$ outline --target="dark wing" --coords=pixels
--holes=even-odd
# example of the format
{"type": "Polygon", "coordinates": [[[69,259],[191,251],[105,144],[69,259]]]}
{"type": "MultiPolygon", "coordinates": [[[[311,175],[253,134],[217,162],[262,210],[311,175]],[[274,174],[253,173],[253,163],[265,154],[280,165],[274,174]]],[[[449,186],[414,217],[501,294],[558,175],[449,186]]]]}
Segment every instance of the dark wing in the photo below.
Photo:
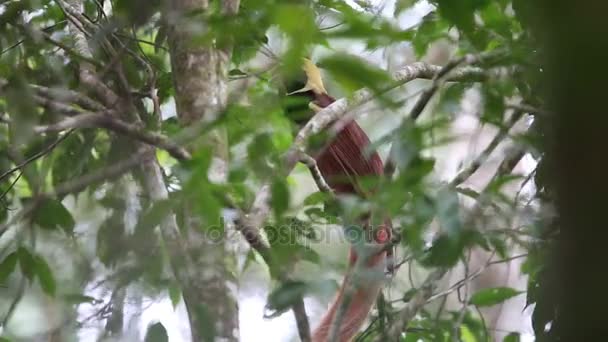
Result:
{"type": "Polygon", "coordinates": [[[365,154],[366,150],[370,143],[369,139],[365,133],[354,120],[344,127],[342,131],[337,135],[326,149],[317,158],[318,167],[328,183],[336,192],[343,193],[359,193],[360,189],[357,183],[357,178],[364,176],[381,175],[383,172],[383,165],[379,155],[375,152],[368,155],[365,154]]]}

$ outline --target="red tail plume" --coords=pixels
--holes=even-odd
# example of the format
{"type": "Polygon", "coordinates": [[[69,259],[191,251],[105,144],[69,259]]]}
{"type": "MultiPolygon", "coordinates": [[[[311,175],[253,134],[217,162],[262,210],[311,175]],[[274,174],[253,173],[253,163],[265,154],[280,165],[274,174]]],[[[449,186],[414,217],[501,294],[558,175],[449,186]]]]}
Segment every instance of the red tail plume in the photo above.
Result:
{"type": "MultiPolygon", "coordinates": [[[[318,167],[328,183],[337,193],[351,193],[361,195],[361,189],[357,183],[357,177],[364,176],[379,175],[383,173],[383,166],[380,158],[376,152],[366,157],[364,153],[370,142],[367,136],[356,122],[352,121],[346,125],[325,150],[316,158],[318,167]]],[[[339,329],[339,342],[349,341],[358,331],[369,313],[382,286],[382,277],[378,277],[365,284],[358,284],[342,319],[339,329]]],[[[355,250],[350,249],[350,265],[339,291],[333,303],[313,333],[313,342],[323,342],[327,341],[335,314],[343,298],[345,287],[350,277],[353,265],[356,260],[355,250]]],[[[366,265],[370,270],[377,269],[382,273],[384,266],[385,252],[370,259],[366,265]]],[[[390,220],[388,220],[383,227],[380,227],[377,242],[384,243],[388,242],[390,231],[390,220]]]]}
{"type": "MultiPolygon", "coordinates": [[[[366,149],[370,143],[369,138],[354,120],[345,125],[324,151],[315,158],[320,171],[331,188],[338,193],[347,193],[365,195],[358,183],[359,176],[383,175],[383,164],[377,152],[366,156],[366,149]]],[[[355,289],[342,318],[338,332],[338,341],[343,342],[349,341],[358,331],[369,313],[382,286],[382,276],[368,278],[364,276],[364,281],[353,283],[355,289]]],[[[332,328],[332,323],[338,309],[342,302],[346,287],[351,280],[353,266],[358,257],[351,247],[349,268],[338,293],[333,303],[322,319],[320,324],[313,333],[312,342],[326,342],[332,328]]],[[[295,92],[310,91],[314,94],[314,105],[322,108],[328,106],[336,100],[327,94],[322,81],[320,72],[310,60],[304,60],[304,67],[308,80],[304,88],[295,92]]],[[[384,268],[385,252],[372,257],[363,264],[366,270],[382,272],[384,268]]],[[[390,220],[386,220],[385,224],[377,230],[375,242],[387,243],[390,238],[391,226],[390,220]]],[[[362,219],[362,226],[369,228],[366,219],[362,219]]]]}

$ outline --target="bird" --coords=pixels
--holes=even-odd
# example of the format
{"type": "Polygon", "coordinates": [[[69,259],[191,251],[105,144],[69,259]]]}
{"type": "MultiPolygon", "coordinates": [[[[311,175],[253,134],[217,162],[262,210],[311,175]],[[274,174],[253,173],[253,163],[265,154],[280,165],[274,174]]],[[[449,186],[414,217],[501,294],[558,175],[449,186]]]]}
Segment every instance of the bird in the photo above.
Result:
{"type": "MultiPolygon", "coordinates": [[[[354,119],[349,119],[320,152],[313,156],[322,176],[336,195],[345,194],[354,195],[366,198],[369,193],[364,190],[360,183],[362,177],[382,176],[384,171],[383,163],[377,152],[369,152],[370,139],[364,131],[354,119]]],[[[341,342],[351,341],[365,321],[375,302],[384,282],[384,276],[364,277],[353,283],[356,262],[359,256],[352,245],[349,251],[348,267],[337,294],[312,334],[312,342],[326,342],[332,331],[332,325],[340,306],[344,300],[349,285],[351,294],[341,317],[340,325],[337,329],[337,340],[341,342]]],[[[309,59],[304,59],[302,67],[306,76],[306,82],[303,87],[287,94],[292,97],[296,96],[304,101],[308,101],[308,116],[301,106],[297,108],[299,113],[293,117],[296,123],[303,124],[315,113],[332,104],[335,100],[325,89],[319,68],[309,59]]],[[[359,222],[366,232],[372,232],[370,241],[379,244],[389,244],[392,228],[391,220],[387,219],[375,229],[371,229],[370,214],[359,217],[359,222]]],[[[365,271],[377,272],[381,275],[386,264],[387,250],[382,250],[377,253],[366,257],[362,264],[365,271]]],[[[291,113],[296,112],[293,106],[291,113]]]]}

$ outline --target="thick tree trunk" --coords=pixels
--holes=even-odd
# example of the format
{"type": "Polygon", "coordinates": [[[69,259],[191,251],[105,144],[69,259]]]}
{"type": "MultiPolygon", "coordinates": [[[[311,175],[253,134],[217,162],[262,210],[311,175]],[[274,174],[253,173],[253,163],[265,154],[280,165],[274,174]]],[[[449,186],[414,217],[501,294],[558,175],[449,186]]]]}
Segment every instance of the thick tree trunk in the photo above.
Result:
{"type": "MultiPolygon", "coordinates": [[[[209,5],[207,0],[167,0],[165,18],[169,28],[169,37],[172,71],[176,93],[177,114],[181,124],[187,126],[200,121],[213,122],[225,107],[227,100],[227,70],[230,59],[230,49],[217,49],[212,45],[196,45],[193,41],[194,35],[202,32],[193,32],[192,27],[201,23],[201,18],[191,19],[188,15],[196,11],[200,13],[206,11],[209,5]]],[[[188,238],[195,264],[199,271],[196,284],[182,284],[185,302],[190,316],[193,340],[200,341],[211,337],[208,333],[209,328],[213,326],[215,340],[229,341],[238,340],[239,334],[238,326],[237,281],[231,271],[234,258],[231,248],[225,238],[217,240],[196,232],[205,231],[200,222],[191,216],[185,219],[188,227],[188,238]]],[[[192,147],[198,148],[206,144],[213,146],[214,156],[209,175],[210,181],[221,182],[226,180],[227,144],[225,133],[218,128],[192,147]]],[[[228,0],[222,2],[223,11],[228,15],[236,13],[239,4],[238,0],[228,0]]]]}
{"type": "Polygon", "coordinates": [[[606,309],[608,305],[606,258],[606,243],[608,236],[606,203],[608,196],[608,162],[606,158],[608,115],[606,108],[606,82],[608,78],[608,26],[606,22],[608,3],[604,1],[556,1],[542,0],[537,16],[545,26],[537,33],[548,48],[547,68],[543,72],[546,76],[547,96],[557,116],[548,119],[553,129],[549,131],[552,144],[548,151],[551,172],[554,177],[557,207],[561,231],[555,261],[559,268],[557,276],[559,280],[547,285],[558,289],[560,303],[557,322],[553,322],[551,329],[556,329],[561,341],[608,341],[608,326],[606,322],[606,309]]]}

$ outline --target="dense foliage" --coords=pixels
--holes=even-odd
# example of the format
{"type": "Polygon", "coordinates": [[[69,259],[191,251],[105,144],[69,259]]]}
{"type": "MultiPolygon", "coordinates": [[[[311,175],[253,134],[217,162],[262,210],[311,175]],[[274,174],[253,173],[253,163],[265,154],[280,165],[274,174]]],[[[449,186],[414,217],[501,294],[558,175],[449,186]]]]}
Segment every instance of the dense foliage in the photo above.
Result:
{"type": "MultiPolygon", "coordinates": [[[[263,186],[269,184],[271,215],[263,219],[263,234],[268,238],[270,259],[253,249],[226,257],[224,268],[236,279],[252,264],[267,265],[274,280],[269,287],[267,314],[271,319],[288,311],[303,296],[315,296],[337,286],[332,271],[345,269],[324,261],[326,246],[318,246],[328,223],[340,223],[348,235],[351,219],[368,209],[392,217],[398,237],[394,279],[404,279],[382,295],[358,341],[373,341],[399,329],[401,341],[489,341],[497,337],[481,311],[521,295],[533,306],[532,322],[536,339],[550,338],[557,320],[548,250],[560,230],[552,208],[554,199],[545,156],[544,120],[551,115],[541,97],[542,45],[535,40],[532,3],[525,0],[344,1],[340,0],[296,1],[242,0],[237,15],[223,13],[220,2],[212,1],[206,11],[193,11],[182,24],[194,32],[192,44],[232,51],[227,76],[228,102],[213,121],[184,127],[175,115],[176,76],[172,74],[170,39],[171,1],[125,0],[85,1],[12,0],[0,2],[0,281],[5,284],[1,314],[5,340],[21,340],[39,333],[72,341],[89,321],[105,322],[105,337],[118,336],[123,329],[122,303],[129,288],[153,298],[168,295],[177,306],[185,286],[176,274],[174,246],[157,228],[172,214],[182,232],[192,228],[185,223],[195,218],[207,236],[229,236],[234,246],[246,241],[235,232],[240,221],[233,219],[250,211],[263,186]],[[385,177],[364,180],[379,190],[367,198],[332,197],[322,191],[306,192],[301,189],[316,186],[301,163],[289,177],[285,159],[300,128],[284,109],[291,104],[285,96],[288,81],[301,77],[301,58],[312,56],[323,71],[328,89],[335,96],[348,98],[364,87],[375,98],[372,105],[351,101],[348,113],[363,113],[367,123],[386,117],[394,118],[390,128],[373,137],[374,145],[397,171],[385,177]],[[438,150],[451,144],[457,139],[453,126],[474,94],[474,115],[480,127],[490,127],[491,139],[474,153],[460,150],[463,162],[450,178],[442,177],[438,150]],[[372,63],[344,44],[362,46],[361,51],[381,51],[386,55],[397,55],[409,48],[415,59],[442,63],[413,88],[393,74],[410,63],[372,63]],[[45,323],[41,330],[25,332],[11,318],[26,292],[51,301],[59,321],[45,323]],[[507,285],[472,290],[471,282],[490,266],[524,259],[523,267],[512,270],[528,280],[526,293],[507,285]],[[156,158],[164,170],[163,182],[170,195],[160,201],[147,187],[145,158],[156,158]],[[441,276],[465,264],[461,280],[437,290],[441,276]],[[402,27],[403,18],[424,4],[430,9],[414,26],[402,27]],[[221,182],[208,175],[219,154],[228,167],[221,182]],[[489,162],[488,182],[482,186],[465,182],[489,162]],[[394,326],[408,304],[417,310],[404,327],[394,326]],[[316,274],[315,279],[288,274],[302,265],[316,274]],[[445,46],[449,58],[433,60],[433,46],[445,46]],[[223,132],[221,143],[195,143],[219,131],[223,132]],[[473,251],[480,250],[486,257],[469,270],[473,251]],[[119,95],[120,107],[111,107],[105,89],[119,95]],[[458,305],[444,308],[443,298],[458,293],[458,305]],[[82,70],[94,73],[103,86],[89,84],[82,70]],[[515,167],[525,159],[533,168],[523,174],[515,167]],[[424,275],[410,286],[408,275],[413,269],[424,275]],[[143,146],[157,146],[154,156],[142,153],[143,146]],[[88,318],[78,309],[84,305],[92,309],[88,318]],[[422,299],[425,306],[413,307],[412,298],[422,299]],[[89,51],[83,54],[82,37],[89,51]],[[84,3],[83,13],[74,6],[84,3]]],[[[308,138],[304,149],[311,154],[332,137],[329,128],[308,138]]],[[[150,326],[145,340],[166,340],[165,328],[160,323],[150,326]]],[[[503,341],[519,341],[519,332],[506,332],[503,341]]]]}

